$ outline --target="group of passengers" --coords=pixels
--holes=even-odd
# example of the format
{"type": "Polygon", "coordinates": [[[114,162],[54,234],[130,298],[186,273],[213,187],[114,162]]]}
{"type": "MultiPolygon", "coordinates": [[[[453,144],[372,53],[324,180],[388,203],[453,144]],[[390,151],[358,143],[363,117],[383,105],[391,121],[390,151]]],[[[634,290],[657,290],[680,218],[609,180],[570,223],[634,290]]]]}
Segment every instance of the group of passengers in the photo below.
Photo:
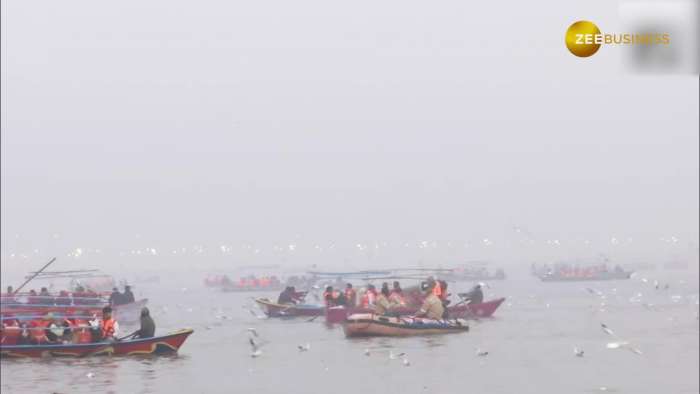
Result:
{"type": "Polygon", "coordinates": [[[19,334],[14,342],[19,345],[23,345],[86,343],[118,341],[129,339],[138,339],[154,337],[155,331],[155,323],[146,307],[142,308],[140,316],[140,328],[127,336],[119,337],[119,325],[110,306],[105,306],[102,310],[102,317],[87,321],[81,321],[80,319],[60,317],[51,313],[46,314],[43,318],[25,322],[19,322],[15,325],[2,323],[2,332],[3,342],[10,338],[13,331],[19,334]]]}

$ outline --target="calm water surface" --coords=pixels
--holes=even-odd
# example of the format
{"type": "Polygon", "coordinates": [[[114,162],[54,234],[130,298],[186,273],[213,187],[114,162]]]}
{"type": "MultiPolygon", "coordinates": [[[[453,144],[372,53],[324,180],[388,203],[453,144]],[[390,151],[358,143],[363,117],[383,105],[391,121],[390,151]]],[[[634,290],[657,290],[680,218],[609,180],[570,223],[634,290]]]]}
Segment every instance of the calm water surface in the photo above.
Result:
{"type": "MultiPolygon", "coordinates": [[[[162,278],[159,284],[138,285],[137,296],[147,297],[160,334],[183,327],[196,329],[176,356],[129,358],[106,357],[81,359],[1,360],[2,393],[174,393],[326,393],[347,394],[360,392],[443,393],[655,393],[698,393],[699,346],[698,341],[698,288],[696,276],[686,273],[650,273],[648,282],[641,282],[641,275],[630,281],[578,283],[541,283],[531,278],[513,279],[491,283],[485,298],[508,297],[494,318],[472,323],[470,333],[443,336],[404,338],[345,339],[341,328],[324,326],[322,317],[312,322],[303,319],[287,320],[257,319],[243,307],[252,305],[251,294],[222,293],[202,287],[201,278],[162,278]],[[605,344],[613,340],[599,328],[603,321],[621,337],[634,343],[644,354],[638,355],[626,350],[608,350],[605,344]],[[266,343],[260,358],[250,358],[247,327],[255,327],[266,343]],[[406,353],[410,366],[388,358],[389,351],[406,353]],[[655,290],[651,278],[671,283],[670,290],[655,290]],[[311,351],[299,353],[297,345],[311,343],[311,351]],[[584,358],[574,357],[573,347],[584,349],[584,358]],[[590,294],[586,286],[601,291],[605,298],[590,294]],[[476,349],[488,351],[487,357],[476,356],[476,349]]],[[[468,288],[471,284],[453,285],[452,291],[468,288]]]]}

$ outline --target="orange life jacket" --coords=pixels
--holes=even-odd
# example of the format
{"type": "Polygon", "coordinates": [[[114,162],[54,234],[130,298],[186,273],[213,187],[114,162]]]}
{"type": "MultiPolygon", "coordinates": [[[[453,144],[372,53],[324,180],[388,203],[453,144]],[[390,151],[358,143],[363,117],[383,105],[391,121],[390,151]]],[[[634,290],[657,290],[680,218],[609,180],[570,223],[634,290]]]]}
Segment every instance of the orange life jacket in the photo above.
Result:
{"type": "Polygon", "coordinates": [[[354,289],[350,288],[351,289],[345,289],[344,293],[346,298],[346,302],[347,302],[349,306],[355,306],[356,298],[356,293],[354,289]]]}
{"type": "Polygon", "coordinates": [[[376,298],[376,293],[372,291],[366,291],[363,296],[362,298],[362,302],[361,303],[362,307],[369,307],[370,305],[374,305],[376,298]]]}
{"type": "Polygon", "coordinates": [[[114,336],[115,332],[115,324],[116,322],[114,318],[109,318],[111,319],[104,320],[102,323],[102,337],[105,338],[109,338],[114,336]]]}
{"type": "Polygon", "coordinates": [[[30,324],[29,337],[32,341],[40,344],[48,342],[48,339],[46,335],[45,329],[49,326],[50,322],[46,321],[35,321],[30,324]]]}
{"type": "Polygon", "coordinates": [[[438,282],[436,282],[434,287],[433,288],[432,293],[438,297],[439,298],[441,298],[442,293],[442,289],[440,283],[438,282]]]}
{"type": "Polygon", "coordinates": [[[323,298],[326,304],[326,306],[334,306],[339,296],[339,294],[337,291],[329,292],[324,291],[323,296],[323,298]],[[329,302],[329,295],[331,300],[329,302]],[[328,305],[331,304],[333,305],[328,305]]]}

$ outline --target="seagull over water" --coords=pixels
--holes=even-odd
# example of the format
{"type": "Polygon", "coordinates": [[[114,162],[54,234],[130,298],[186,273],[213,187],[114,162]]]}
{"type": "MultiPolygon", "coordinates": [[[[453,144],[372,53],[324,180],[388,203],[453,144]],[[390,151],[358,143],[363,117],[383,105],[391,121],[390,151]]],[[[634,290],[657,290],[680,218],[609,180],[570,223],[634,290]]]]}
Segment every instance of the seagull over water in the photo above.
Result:
{"type": "Polygon", "coordinates": [[[262,352],[259,348],[259,346],[255,341],[253,338],[249,338],[249,342],[252,348],[251,357],[255,358],[261,355],[263,353],[262,352]]]}
{"type": "Polygon", "coordinates": [[[405,353],[394,354],[391,350],[389,353],[389,359],[394,360],[399,358],[405,356],[405,353]]]}
{"type": "Polygon", "coordinates": [[[641,355],[643,354],[642,351],[634,347],[627,341],[620,340],[620,339],[608,326],[601,322],[601,327],[605,333],[617,339],[617,341],[611,342],[605,346],[609,349],[626,349],[636,354],[641,355]]]}
{"type": "Polygon", "coordinates": [[[576,347],[575,346],[573,350],[575,355],[575,356],[579,357],[583,357],[584,355],[584,351],[576,347]]]}
{"type": "Polygon", "coordinates": [[[603,331],[607,334],[611,336],[616,337],[616,335],[608,326],[603,323],[601,323],[601,327],[603,331]]]}

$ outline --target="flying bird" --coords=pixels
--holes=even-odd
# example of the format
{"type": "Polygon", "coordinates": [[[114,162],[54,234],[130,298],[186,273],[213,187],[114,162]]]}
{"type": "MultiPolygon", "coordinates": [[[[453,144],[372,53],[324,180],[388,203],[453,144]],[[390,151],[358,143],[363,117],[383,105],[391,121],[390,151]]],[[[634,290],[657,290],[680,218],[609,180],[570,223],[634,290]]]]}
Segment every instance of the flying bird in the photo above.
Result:
{"type": "Polygon", "coordinates": [[[249,338],[249,342],[251,346],[252,351],[251,353],[251,357],[255,358],[261,355],[262,353],[263,352],[259,349],[259,345],[255,342],[253,338],[249,338]]]}
{"type": "Polygon", "coordinates": [[[310,343],[305,344],[307,345],[298,345],[297,347],[301,353],[302,352],[309,351],[311,347],[310,343]]]}
{"type": "Polygon", "coordinates": [[[616,335],[608,326],[603,323],[601,323],[601,327],[604,332],[609,335],[615,337],[616,335]]]}
{"type": "Polygon", "coordinates": [[[486,356],[490,353],[489,352],[481,349],[477,349],[476,354],[478,356],[486,356]]]}
{"type": "Polygon", "coordinates": [[[584,355],[584,351],[576,347],[575,346],[573,350],[576,357],[583,357],[584,355]]]}
{"type": "Polygon", "coordinates": [[[392,360],[397,359],[401,357],[405,356],[405,353],[394,354],[391,350],[389,353],[389,358],[392,360]]]}

